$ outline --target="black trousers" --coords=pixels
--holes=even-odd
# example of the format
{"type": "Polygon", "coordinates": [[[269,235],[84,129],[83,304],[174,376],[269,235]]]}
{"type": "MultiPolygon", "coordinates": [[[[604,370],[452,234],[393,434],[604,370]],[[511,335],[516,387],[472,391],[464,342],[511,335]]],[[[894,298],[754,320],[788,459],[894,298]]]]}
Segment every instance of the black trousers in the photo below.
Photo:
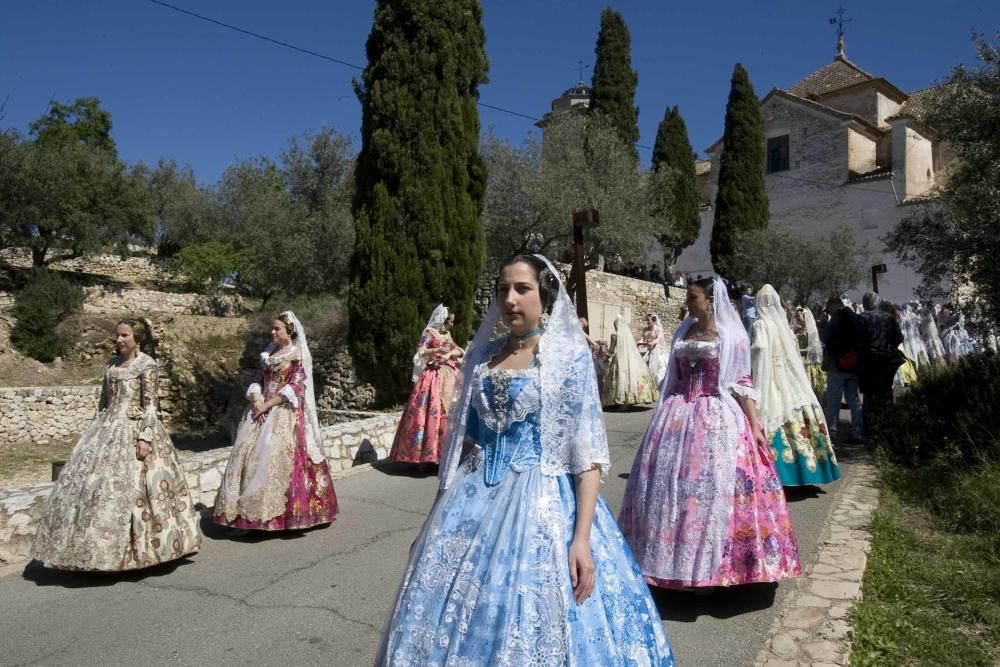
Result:
{"type": "Polygon", "coordinates": [[[893,402],[893,383],[899,364],[894,356],[869,354],[865,356],[863,370],[859,375],[859,386],[863,396],[863,408],[865,431],[871,434],[877,426],[879,416],[886,406],[893,402]]]}

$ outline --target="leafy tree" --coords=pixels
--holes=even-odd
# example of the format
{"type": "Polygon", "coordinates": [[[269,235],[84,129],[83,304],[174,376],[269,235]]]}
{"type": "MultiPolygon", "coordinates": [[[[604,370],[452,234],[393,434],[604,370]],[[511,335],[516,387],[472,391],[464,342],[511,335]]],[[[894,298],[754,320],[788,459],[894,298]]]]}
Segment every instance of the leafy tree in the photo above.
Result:
{"type": "Polygon", "coordinates": [[[637,164],[638,158],[635,145],[639,138],[638,119],[639,111],[634,102],[638,76],[631,66],[630,32],[621,14],[608,6],[602,11],[600,29],[595,50],[596,57],[593,74],[590,108],[593,112],[606,115],[627,145],[637,164]]]}
{"type": "Polygon", "coordinates": [[[173,160],[160,160],[155,169],[148,169],[143,164],[136,167],[146,182],[155,228],[155,234],[159,255],[163,257],[172,257],[183,247],[212,241],[219,216],[218,205],[210,189],[200,187],[190,166],[180,166],[173,160]]]}
{"type": "Polygon", "coordinates": [[[25,287],[16,293],[13,314],[16,321],[11,333],[11,343],[21,353],[42,362],[49,362],[64,354],[70,340],[59,330],[59,326],[67,317],[80,309],[83,302],[82,288],[71,283],[57,273],[42,269],[35,269],[25,287]]]}
{"type": "Polygon", "coordinates": [[[650,173],[636,171],[631,152],[607,119],[572,113],[549,125],[542,141],[530,137],[520,146],[512,146],[491,135],[484,141],[483,154],[487,164],[488,178],[484,220],[489,265],[494,265],[514,252],[539,251],[557,259],[566,256],[572,248],[572,212],[595,207],[601,215],[601,226],[587,230],[585,252],[589,266],[595,266],[599,256],[621,255],[625,261],[641,261],[663,225],[653,214],[658,205],[669,206],[669,184],[662,184],[650,173]]]}
{"type": "Polygon", "coordinates": [[[456,313],[458,339],[471,331],[474,293],[484,257],[483,233],[480,220],[486,175],[479,152],[478,86],[486,81],[488,66],[481,23],[482,9],[478,0],[380,0],[376,5],[373,26],[367,42],[368,64],[356,88],[362,105],[362,145],[356,172],[356,194],[353,205],[356,233],[350,302],[352,354],[362,374],[376,385],[383,399],[394,400],[406,394],[413,347],[428,314],[441,301],[456,313]]]}
{"type": "Polygon", "coordinates": [[[871,250],[847,227],[836,228],[821,236],[812,238],[800,236],[787,227],[776,226],[740,232],[736,251],[730,264],[733,275],[741,276],[739,281],[757,288],[768,282],[785,298],[801,304],[821,302],[832,295],[838,295],[855,287],[866,277],[865,267],[871,265],[871,250]]]}
{"type": "Polygon", "coordinates": [[[343,291],[346,282],[353,235],[349,206],[353,157],[349,140],[333,130],[325,127],[317,133],[292,138],[278,161],[263,157],[246,160],[229,167],[211,191],[200,191],[191,178],[167,165],[157,170],[162,178],[152,178],[162,198],[168,198],[173,191],[186,195],[175,209],[166,209],[166,239],[176,245],[178,266],[193,288],[214,290],[222,279],[233,276],[241,287],[264,298],[263,308],[273,297],[343,291]]]}
{"type": "Polygon", "coordinates": [[[66,106],[53,101],[47,114],[31,124],[33,140],[27,140],[12,132],[5,133],[0,143],[0,156],[5,171],[0,180],[0,239],[5,244],[31,248],[34,267],[45,266],[52,258],[52,251],[67,252],[72,257],[92,252],[103,246],[113,245],[122,248],[134,237],[151,238],[152,218],[148,203],[142,168],[129,169],[117,159],[114,144],[110,137],[110,114],[99,107],[97,98],[84,98],[66,106]]]}
{"type": "Polygon", "coordinates": [[[740,231],[766,228],[769,220],[769,205],[764,183],[765,143],[763,124],[758,101],[747,73],[741,64],[737,63],[734,69],[726,112],[713,229],[710,245],[711,256],[715,271],[732,279],[741,277],[733,273],[732,259],[737,249],[736,244],[740,231]]]}
{"type": "Polygon", "coordinates": [[[110,113],[101,107],[97,97],[77,98],[72,104],[64,104],[52,99],[46,114],[31,123],[29,128],[37,143],[41,145],[57,145],[80,144],[105,151],[113,157],[117,157],[116,145],[111,136],[112,121],[110,113]]]}
{"type": "Polygon", "coordinates": [[[0,234],[7,244],[30,248],[34,267],[46,266],[53,257],[52,251],[63,251],[62,257],[77,257],[108,245],[123,248],[132,237],[151,235],[151,218],[141,177],[135,171],[130,171],[107,152],[81,144],[20,142],[11,151],[8,164],[13,168],[0,181],[0,234]]]}
{"type": "Polygon", "coordinates": [[[937,131],[957,159],[935,204],[917,208],[886,237],[887,248],[923,275],[923,291],[928,295],[943,295],[949,283],[971,285],[981,300],[985,316],[1000,323],[1000,227],[1000,70],[1000,45],[987,42],[982,36],[975,35],[979,65],[973,68],[957,67],[945,83],[931,95],[923,123],[937,131]]]}
{"type": "Polygon", "coordinates": [[[678,107],[674,106],[667,111],[658,128],[652,156],[652,168],[654,172],[671,170],[664,185],[670,189],[671,202],[669,207],[656,213],[664,221],[658,239],[665,250],[666,264],[672,265],[683,250],[697,241],[701,226],[699,213],[700,203],[696,185],[695,156],[689,142],[686,126],[678,107]]]}

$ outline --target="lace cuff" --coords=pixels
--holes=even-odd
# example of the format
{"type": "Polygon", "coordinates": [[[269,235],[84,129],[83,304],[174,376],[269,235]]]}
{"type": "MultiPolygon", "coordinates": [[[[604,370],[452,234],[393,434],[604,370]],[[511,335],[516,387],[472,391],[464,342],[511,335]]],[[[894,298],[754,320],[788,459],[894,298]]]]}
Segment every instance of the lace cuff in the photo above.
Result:
{"type": "Polygon", "coordinates": [[[730,386],[730,390],[735,396],[747,398],[754,401],[755,403],[759,403],[760,399],[759,392],[755,388],[746,386],[741,384],[735,384],[730,386]]]}
{"type": "Polygon", "coordinates": [[[279,391],[280,394],[284,396],[292,407],[296,409],[299,407],[299,399],[296,393],[292,387],[286,384],[279,391]]]}
{"type": "Polygon", "coordinates": [[[255,382],[250,385],[247,390],[245,396],[247,400],[252,400],[255,395],[262,395],[263,393],[260,384],[255,382]]]}

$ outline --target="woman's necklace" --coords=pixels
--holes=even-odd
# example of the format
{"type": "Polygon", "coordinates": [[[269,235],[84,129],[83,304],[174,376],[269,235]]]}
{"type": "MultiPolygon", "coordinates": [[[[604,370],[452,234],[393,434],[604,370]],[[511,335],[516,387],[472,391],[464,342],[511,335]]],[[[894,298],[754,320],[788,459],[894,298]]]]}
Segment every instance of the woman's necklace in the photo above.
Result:
{"type": "Polygon", "coordinates": [[[509,340],[515,342],[517,345],[516,349],[518,350],[522,349],[526,340],[540,335],[544,332],[544,328],[538,327],[522,335],[519,336],[512,333],[509,336],[509,340]]]}

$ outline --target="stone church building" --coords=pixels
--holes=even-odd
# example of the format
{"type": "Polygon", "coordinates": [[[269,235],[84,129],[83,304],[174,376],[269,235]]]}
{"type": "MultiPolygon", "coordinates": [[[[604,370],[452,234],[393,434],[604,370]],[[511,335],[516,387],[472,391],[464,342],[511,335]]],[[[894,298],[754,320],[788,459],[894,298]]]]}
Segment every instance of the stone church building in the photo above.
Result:
{"type": "MultiPolygon", "coordinates": [[[[911,298],[920,278],[883,249],[881,238],[917,205],[933,197],[943,181],[949,156],[934,133],[920,123],[928,89],[907,94],[885,78],[867,72],[845,56],[841,40],[835,60],[786,89],[773,88],[760,102],[767,144],[766,187],[770,203],[771,225],[785,226],[804,236],[816,236],[845,225],[865,240],[876,254],[875,263],[885,263],[888,272],[878,277],[882,296],[897,303],[911,298]]],[[[681,254],[675,269],[694,274],[712,272],[709,248],[722,139],[705,150],[710,159],[697,162],[697,182],[704,202],[700,240],[681,254]]],[[[854,293],[866,291],[871,285],[862,283],[854,293]]]]}

